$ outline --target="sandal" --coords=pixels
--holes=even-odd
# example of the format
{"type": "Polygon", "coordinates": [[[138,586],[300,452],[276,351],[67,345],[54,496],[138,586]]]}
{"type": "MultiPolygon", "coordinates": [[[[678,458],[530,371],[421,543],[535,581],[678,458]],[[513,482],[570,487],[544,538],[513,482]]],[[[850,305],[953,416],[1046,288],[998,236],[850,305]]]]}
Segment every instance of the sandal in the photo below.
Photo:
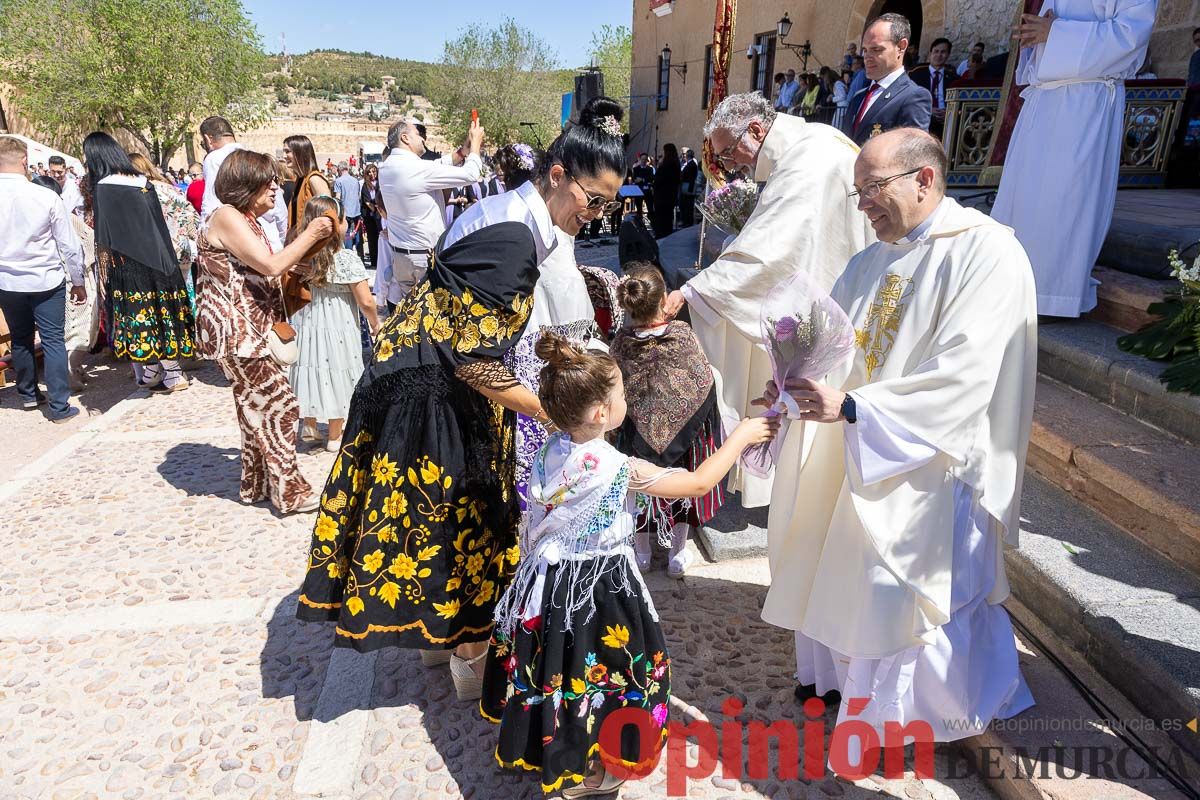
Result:
{"type": "Polygon", "coordinates": [[[487,649],[472,659],[463,659],[452,653],[449,660],[450,670],[457,696],[460,701],[472,701],[480,699],[482,692],[483,680],[472,667],[486,656],[487,649]]]}
{"type": "Polygon", "coordinates": [[[620,788],[625,783],[624,779],[619,779],[606,771],[600,785],[592,787],[582,783],[562,791],[562,797],[571,800],[578,798],[597,796],[611,794],[620,788]]]}

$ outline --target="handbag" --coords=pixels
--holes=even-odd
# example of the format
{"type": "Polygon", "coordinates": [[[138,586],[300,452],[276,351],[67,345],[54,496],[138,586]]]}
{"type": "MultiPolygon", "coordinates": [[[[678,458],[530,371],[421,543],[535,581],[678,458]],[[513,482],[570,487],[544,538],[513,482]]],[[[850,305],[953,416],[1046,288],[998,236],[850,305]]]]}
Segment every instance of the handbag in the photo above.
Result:
{"type": "Polygon", "coordinates": [[[272,359],[278,364],[285,367],[295,364],[299,358],[299,348],[296,331],[289,322],[281,321],[273,324],[267,333],[267,344],[272,359]]]}
{"type": "Polygon", "coordinates": [[[290,271],[281,276],[281,287],[286,315],[290,317],[312,301],[312,292],[307,283],[290,271]]]}

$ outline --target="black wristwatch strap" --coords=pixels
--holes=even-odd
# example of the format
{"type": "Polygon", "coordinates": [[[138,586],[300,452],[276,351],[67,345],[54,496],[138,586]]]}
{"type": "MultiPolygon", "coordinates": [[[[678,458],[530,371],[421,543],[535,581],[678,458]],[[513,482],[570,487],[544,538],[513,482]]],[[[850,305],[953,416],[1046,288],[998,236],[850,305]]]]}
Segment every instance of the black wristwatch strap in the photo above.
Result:
{"type": "Polygon", "coordinates": [[[857,422],[856,406],[854,398],[850,395],[846,394],[841,407],[841,414],[849,424],[853,424],[857,422]]]}

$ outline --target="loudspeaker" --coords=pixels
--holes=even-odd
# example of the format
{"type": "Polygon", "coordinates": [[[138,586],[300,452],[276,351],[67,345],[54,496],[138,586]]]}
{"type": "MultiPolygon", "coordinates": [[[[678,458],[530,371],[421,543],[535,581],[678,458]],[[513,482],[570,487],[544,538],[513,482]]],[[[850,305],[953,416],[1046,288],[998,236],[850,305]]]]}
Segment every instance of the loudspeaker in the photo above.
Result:
{"type": "Polygon", "coordinates": [[[590,70],[575,76],[575,86],[571,118],[572,122],[578,122],[579,113],[583,106],[593,98],[604,94],[604,82],[603,73],[598,70],[590,70]]]}

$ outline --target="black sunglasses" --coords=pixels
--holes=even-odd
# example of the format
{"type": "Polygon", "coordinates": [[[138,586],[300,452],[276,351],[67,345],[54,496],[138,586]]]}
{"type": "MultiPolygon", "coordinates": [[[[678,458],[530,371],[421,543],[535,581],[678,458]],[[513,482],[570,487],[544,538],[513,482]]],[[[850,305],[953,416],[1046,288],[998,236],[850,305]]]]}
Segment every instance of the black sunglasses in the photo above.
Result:
{"type": "Polygon", "coordinates": [[[570,172],[564,168],[564,171],[581,190],[587,199],[586,209],[590,211],[600,211],[602,215],[606,216],[614,213],[623,207],[623,202],[619,200],[609,200],[601,195],[594,195],[587,190],[570,172]]]}

